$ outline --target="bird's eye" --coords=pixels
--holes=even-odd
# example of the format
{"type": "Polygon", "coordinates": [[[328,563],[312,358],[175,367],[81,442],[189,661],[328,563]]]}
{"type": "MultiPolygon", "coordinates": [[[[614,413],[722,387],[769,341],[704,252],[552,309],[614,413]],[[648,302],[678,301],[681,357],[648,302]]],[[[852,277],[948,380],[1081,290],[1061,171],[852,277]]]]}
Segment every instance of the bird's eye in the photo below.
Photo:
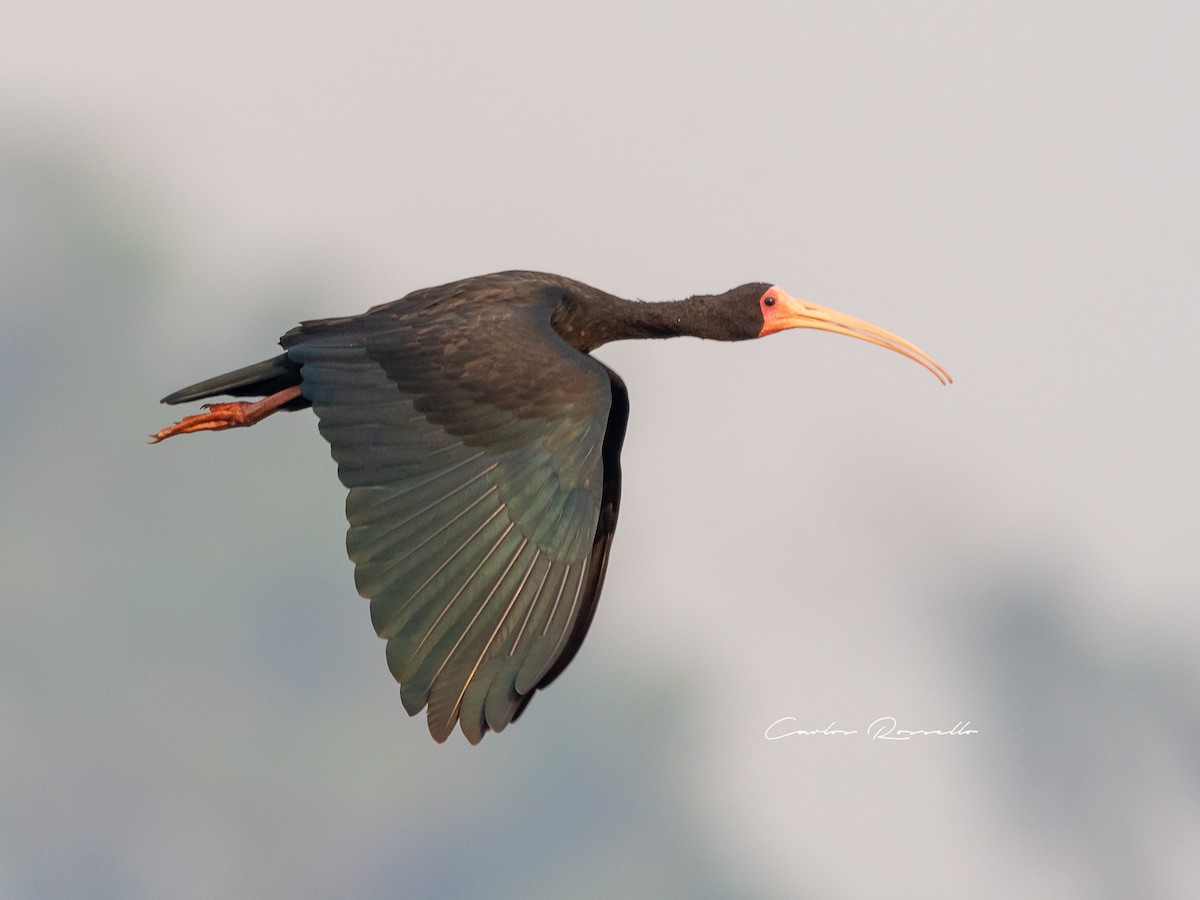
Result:
{"type": "Polygon", "coordinates": [[[768,307],[774,306],[776,302],[776,297],[772,295],[768,295],[763,298],[764,305],[768,307]]]}

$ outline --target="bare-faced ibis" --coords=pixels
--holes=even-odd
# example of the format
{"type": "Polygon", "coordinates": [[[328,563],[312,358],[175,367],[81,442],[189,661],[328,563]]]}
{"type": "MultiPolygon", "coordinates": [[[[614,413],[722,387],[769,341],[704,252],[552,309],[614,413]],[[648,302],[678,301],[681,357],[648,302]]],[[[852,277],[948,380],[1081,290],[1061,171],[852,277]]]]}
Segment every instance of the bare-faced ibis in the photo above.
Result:
{"type": "Polygon", "coordinates": [[[611,340],[686,336],[738,342],[792,328],[820,329],[873,342],[917,361],[946,384],[951,380],[942,368],[912,344],[867,322],[793,298],[769,283],[747,284],[724,293],[667,302],[630,302],[565,277],[513,270],[420,290],[356,316],[304,322],[281,337],[282,355],[170,393],[162,402],[176,404],[224,394],[263,400],[214,404],[153,436],[155,443],[178,434],[251,425],[277,411],[313,407],[349,494],[347,547],[359,593],[370,600],[373,627],[387,642],[387,660],[410,716],[428,706],[428,727],[436,741],[445,741],[458,721],[470,743],[516,720],[537,690],[553,682],[579,650],[597,606],[616,525],[620,495],[620,455],[629,409],[626,387],[618,375],[589,354],[611,340]]]}

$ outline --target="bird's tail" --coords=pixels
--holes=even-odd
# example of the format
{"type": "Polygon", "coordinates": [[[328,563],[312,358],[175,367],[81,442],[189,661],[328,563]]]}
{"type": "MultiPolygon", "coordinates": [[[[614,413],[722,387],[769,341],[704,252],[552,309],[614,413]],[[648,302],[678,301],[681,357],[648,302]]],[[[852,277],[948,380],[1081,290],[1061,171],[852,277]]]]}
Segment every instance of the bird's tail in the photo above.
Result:
{"type": "MultiPolygon", "coordinates": [[[[168,404],[176,404],[193,401],[219,395],[244,396],[267,396],[301,383],[300,365],[294,362],[284,353],[273,358],[220,375],[179,390],[163,398],[161,402],[168,404]]],[[[307,401],[301,404],[307,406],[307,401]]]]}

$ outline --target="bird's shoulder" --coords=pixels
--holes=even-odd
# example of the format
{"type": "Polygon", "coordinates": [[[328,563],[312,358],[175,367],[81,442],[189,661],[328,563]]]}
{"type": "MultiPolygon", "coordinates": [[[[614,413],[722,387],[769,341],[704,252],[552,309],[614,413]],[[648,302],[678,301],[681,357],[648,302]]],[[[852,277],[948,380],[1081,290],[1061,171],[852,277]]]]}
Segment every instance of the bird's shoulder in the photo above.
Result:
{"type": "Polygon", "coordinates": [[[376,306],[361,315],[303,322],[280,339],[285,350],[304,345],[359,346],[400,387],[416,396],[463,397],[511,410],[519,415],[543,418],[606,416],[611,389],[607,371],[597,360],[567,344],[552,327],[553,312],[583,285],[545,272],[511,271],[470,278],[414,291],[397,300],[376,306]]]}

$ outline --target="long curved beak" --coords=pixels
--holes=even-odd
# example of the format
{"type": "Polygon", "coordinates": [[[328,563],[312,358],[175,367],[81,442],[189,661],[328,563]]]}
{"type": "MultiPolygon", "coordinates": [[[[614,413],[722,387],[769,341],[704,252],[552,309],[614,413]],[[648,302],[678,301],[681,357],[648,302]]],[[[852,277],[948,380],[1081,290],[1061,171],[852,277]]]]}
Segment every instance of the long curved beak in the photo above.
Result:
{"type": "Polygon", "coordinates": [[[806,302],[793,297],[776,288],[774,292],[777,301],[774,307],[766,311],[761,336],[792,328],[810,328],[850,336],[890,349],[918,363],[930,371],[944,384],[950,384],[953,380],[946,371],[931,358],[913,344],[875,325],[837,311],[806,302]]]}

